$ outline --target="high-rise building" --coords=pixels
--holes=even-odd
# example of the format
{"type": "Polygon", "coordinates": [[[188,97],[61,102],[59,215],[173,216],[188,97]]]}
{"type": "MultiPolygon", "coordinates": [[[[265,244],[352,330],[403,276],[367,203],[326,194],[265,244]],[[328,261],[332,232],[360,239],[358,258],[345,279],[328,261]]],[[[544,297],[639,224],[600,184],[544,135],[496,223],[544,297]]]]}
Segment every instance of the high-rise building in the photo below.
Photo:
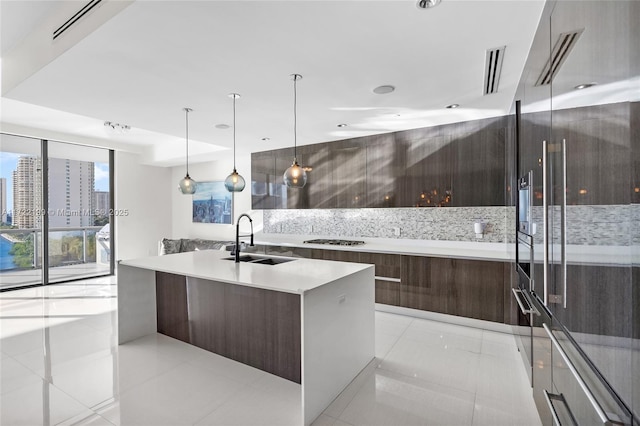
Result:
{"type": "Polygon", "coordinates": [[[108,191],[94,191],[94,207],[95,211],[99,213],[99,215],[104,216],[108,216],[110,206],[109,193],[108,191]]]}
{"type": "Polygon", "coordinates": [[[7,223],[7,201],[6,182],[6,178],[0,178],[0,222],[3,224],[7,223]]]}
{"type": "MultiPolygon", "coordinates": [[[[93,226],[94,195],[94,163],[66,159],[50,158],[48,162],[48,202],[47,213],[50,228],[63,227],[93,226]]],[[[19,157],[16,169],[13,173],[14,210],[13,224],[20,228],[37,228],[41,226],[42,196],[41,161],[35,157],[19,157]]]]}
{"type": "Polygon", "coordinates": [[[41,225],[42,199],[41,160],[37,157],[25,156],[18,158],[16,169],[13,173],[13,212],[12,221],[14,225],[21,229],[30,228],[39,228],[41,225]]]}
{"type": "Polygon", "coordinates": [[[48,164],[49,174],[49,192],[48,197],[49,227],[72,227],[93,226],[94,194],[94,163],[67,159],[50,158],[48,164]]]}

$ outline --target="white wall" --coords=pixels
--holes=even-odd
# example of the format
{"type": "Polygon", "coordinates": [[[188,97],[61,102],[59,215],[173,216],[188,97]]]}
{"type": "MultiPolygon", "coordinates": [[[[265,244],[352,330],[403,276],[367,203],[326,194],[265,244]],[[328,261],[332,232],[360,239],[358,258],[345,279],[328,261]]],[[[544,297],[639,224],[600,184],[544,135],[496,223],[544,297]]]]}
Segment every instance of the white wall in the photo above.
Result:
{"type": "Polygon", "coordinates": [[[172,214],[170,188],[174,186],[172,180],[172,172],[171,168],[156,167],[140,164],[138,155],[121,151],[117,151],[115,155],[115,209],[127,210],[128,214],[116,216],[116,248],[115,259],[118,260],[157,255],[157,245],[159,240],[172,234],[172,214]]]}
{"type": "MultiPolygon", "coordinates": [[[[234,195],[233,208],[233,224],[229,225],[198,223],[192,223],[192,197],[178,192],[178,182],[185,176],[185,165],[173,167],[170,187],[172,211],[172,234],[165,236],[173,238],[195,238],[229,240],[235,239],[235,224],[238,216],[243,213],[247,213],[252,216],[254,227],[254,233],[262,229],[262,211],[251,211],[251,159],[250,154],[242,155],[238,154],[236,160],[237,172],[245,178],[246,186],[243,191],[234,195]]],[[[211,181],[223,181],[232,172],[233,164],[230,160],[193,164],[189,165],[189,175],[198,182],[211,181]]],[[[243,233],[249,230],[248,225],[243,222],[240,229],[243,233]]]]}

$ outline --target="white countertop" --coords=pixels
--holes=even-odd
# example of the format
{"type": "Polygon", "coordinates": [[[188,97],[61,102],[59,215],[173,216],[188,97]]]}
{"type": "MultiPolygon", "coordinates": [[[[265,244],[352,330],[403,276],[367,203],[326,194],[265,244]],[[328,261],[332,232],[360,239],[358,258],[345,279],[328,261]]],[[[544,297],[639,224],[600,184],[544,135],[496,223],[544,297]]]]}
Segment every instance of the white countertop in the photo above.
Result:
{"type": "MultiPolygon", "coordinates": [[[[213,250],[198,251],[151,257],[123,260],[119,264],[128,266],[229,283],[283,292],[300,294],[341,278],[368,268],[373,268],[373,265],[298,258],[292,261],[275,265],[252,264],[244,262],[236,263],[232,260],[222,260],[230,256],[228,252],[213,250]]],[[[279,256],[267,256],[275,258],[279,256]]]]}
{"type": "MultiPolygon", "coordinates": [[[[351,251],[422,256],[483,260],[488,261],[515,261],[515,243],[489,243],[480,241],[447,241],[399,239],[340,237],[309,235],[272,234],[257,233],[255,237],[255,244],[317,249],[351,251]],[[348,246],[310,244],[305,244],[304,241],[319,238],[331,238],[364,241],[364,245],[348,246]]],[[[574,245],[567,245],[567,264],[586,265],[602,265],[619,266],[640,265],[640,250],[634,246],[574,245]]],[[[536,263],[541,263],[543,259],[542,245],[536,244],[534,257],[536,263]]]]}
{"type": "Polygon", "coordinates": [[[298,247],[314,249],[320,249],[408,255],[485,260],[494,261],[510,261],[515,260],[514,244],[498,243],[451,241],[418,240],[402,239],[328,237],[282,234],[271,234],[257,233],[254,239],[255,244],[264,245],[274,245],[286,247],[298,247]],[[365,241],[364,245],[347,246],[312,244],[307,244],[303,241],[319,238],[332,238],[365,241]]]}

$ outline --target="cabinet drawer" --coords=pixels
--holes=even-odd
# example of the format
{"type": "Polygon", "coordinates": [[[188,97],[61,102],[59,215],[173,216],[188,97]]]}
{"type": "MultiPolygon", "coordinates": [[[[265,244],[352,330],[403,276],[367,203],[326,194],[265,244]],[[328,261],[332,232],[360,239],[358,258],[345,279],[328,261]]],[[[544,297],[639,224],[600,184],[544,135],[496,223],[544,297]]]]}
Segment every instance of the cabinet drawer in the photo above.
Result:
{"type": "Polygon", "coordinates": [[[375,284],[375,302],[378,303],[397,306],[400,306],[400,282],[395,280],[391,281],[382,279],[380,277],[376,277],[375,284]]]}
{"type": "Polygon", "coordinates": [[[402,256],[400,255],[377,253],[368,253],[362,252],[361,251],[359,261],[361,263],[375,264],[375,273],[376,277],[380,277],[382,279],[386,278],[401,279],[401,274],[402,256]]]}

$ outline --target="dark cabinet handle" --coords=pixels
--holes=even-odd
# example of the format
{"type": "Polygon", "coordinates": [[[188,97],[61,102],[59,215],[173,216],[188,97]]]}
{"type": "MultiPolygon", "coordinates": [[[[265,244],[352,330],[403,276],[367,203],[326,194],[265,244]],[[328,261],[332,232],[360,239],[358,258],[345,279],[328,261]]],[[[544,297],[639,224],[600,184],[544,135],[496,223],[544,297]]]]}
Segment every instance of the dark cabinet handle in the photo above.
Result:
{"type": "Polygon", "coordinates": [[[520,308],[521,312],[524,314],[530,314],[532,313],[538,316],[540,316],[540,314],[538,310],[530,304],[528,300],[526,300],[526,295],[525,297],[525,301],[528,307],[529,308],[525,309],[524,304],[521,300],[520,297],[521,295],[524,296],[522,290],[514,288],[511,288],[517,303],[520,308]]]}
{"type": "Polygon", "coordinates": [[[563,308],[567,309],[567,255],[566,251],[567,243],[567,192],[566,188],[567,186],[567,166],[566,143],[566,139],[562,139],[563,181],[563,204],[561,209],[562,223],[561,227],[562,237],[561,259],[562,261],[563,287],[563,308]]]}
{"type": "Polygon", "coordinates": [[[555,426],[562,426],[562,423],[561,423],[553,402],[554,401],[562,402],[565,406],[570,415],[571,420],[573,426],[578,426],[578,425],[570,410],[568,405],[562,394],[556,394],[550,393],[545,389],[543,389],[544,396],[548,406],[551,412],[554,422],[555,426]]]}
{"type": "Polygon", "coordinates": [[[542,164],[543,182],[543,255],[543,266],[544,264],[543,273],[544,278],[543,281],[544,285],[543,298],[543,303],[547,306],[548,296],[548,290],[547,286],[548,280],[549,256],[548,225],[548,205],[547,198],[548,194],[547,181],[547,167],[548,145],[547,140],[542,140],[543,148],[542,164]]]}
{"type": "Polygon", "coordinates": [[[384,277],[378,276],[374,276],[375,280],[400,283],[402,282],[400,278],[384,277]]]}
{"type": "Polygon", "coordinates": [[[546,323],[543,323],[543,327],[551,340],[554,346],[559,353],[565,363],[589,401],[595,410],[604,425],[611,424],[610,420],[599,403],[596,398],[580,375],[576,368],[564,350],[551,330],[546,323]]]}

